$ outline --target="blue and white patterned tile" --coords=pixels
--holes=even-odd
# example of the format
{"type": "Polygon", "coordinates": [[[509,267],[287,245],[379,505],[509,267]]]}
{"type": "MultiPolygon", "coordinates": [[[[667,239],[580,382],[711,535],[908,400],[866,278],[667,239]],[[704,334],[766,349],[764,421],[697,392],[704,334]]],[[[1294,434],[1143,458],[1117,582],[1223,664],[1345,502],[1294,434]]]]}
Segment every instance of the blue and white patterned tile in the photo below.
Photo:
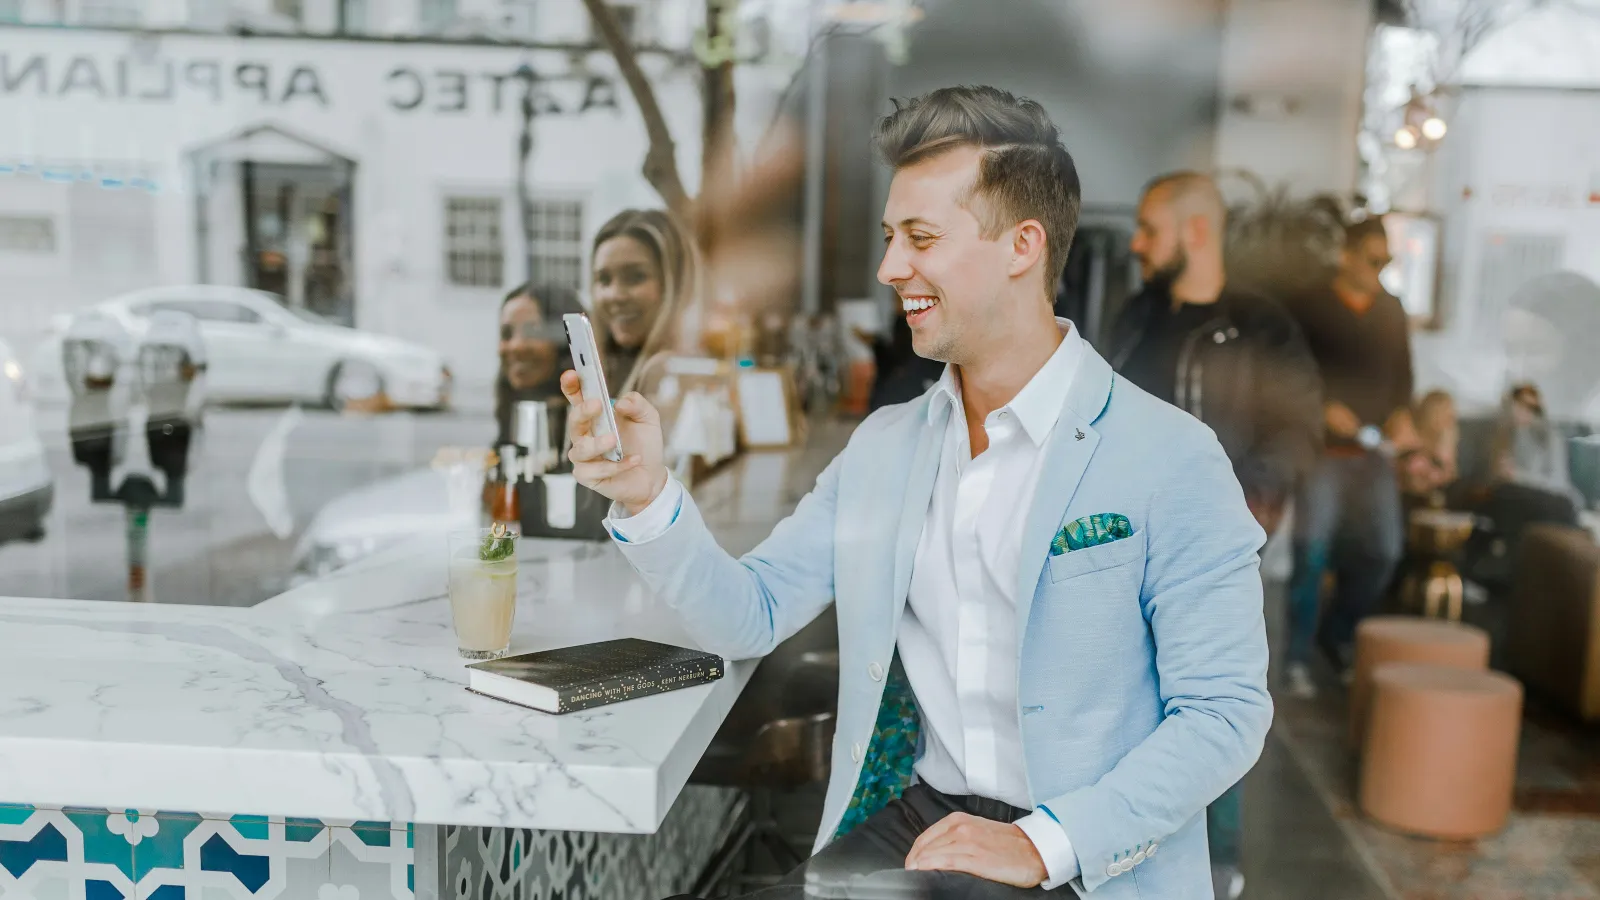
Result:
{"type": "Polygon", "coordinates": [[[415,889],[415,855],[411,831],[407,826],[373,822],[358,822],[349,827],[334,828],[330,849],[331,885],[340,893],[331,900],[413,900],[415,889]]]}
{"type": "Polygon", "coordinates": [[[42,900],[60,895],[88,900],[135,900],[134,875],[135,846],[155,827],[154,820],[132,811],[11,807],[0,814],[0,896],[10,900],[42,900]]]}
{"type": "Polygon", "coordinates": [[[7,900],[297,900],[311,898],[332,881],[332,852],[338,834],[339,853],[370,870],[367,881],[384,887],[385,892],[369,891],[370,896],[411,898],[411,850],[407,827],[362,822],[360,832],[307,819],[147,811],[11,806],[0,808],[0,898],[7,900]]]}
{"type": "MultiPolygon", "coordinates": [[[[364,821],[335,824],[282,817],[8,806],[0,810],[0,900],[413,900],[416,895],[416,830],[408,824],[364,821]]],[[[436,898],[438,886],[430,883],[420,896],[436,898]]],[[[438,862],[430,859],[428,871],[437,872],[438,862]]]]}
{"type": "Polygon", "coordinates": [[[309,820],[286,820],[281,817],[232,816],[225,821],[205,818],[185,840],[185,868],[155,873],[171,883],[245,891],[237,896],[261,900],[309,897],[328,875],[327,851],[330,829],[309,820]]]}

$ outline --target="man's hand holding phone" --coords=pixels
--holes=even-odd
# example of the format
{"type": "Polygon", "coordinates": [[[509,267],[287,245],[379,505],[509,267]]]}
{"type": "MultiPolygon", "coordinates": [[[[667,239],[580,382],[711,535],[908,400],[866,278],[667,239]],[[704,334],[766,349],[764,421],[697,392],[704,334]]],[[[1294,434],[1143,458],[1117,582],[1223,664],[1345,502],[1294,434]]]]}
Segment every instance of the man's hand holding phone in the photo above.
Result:
{"type": "Polygon", "coordinates": [[[573,409],[571,420],[572,445],[567,455],[574,465],[574,475],[579,483],[621,505],[630,517],[639,514],[657,497],[667,484],[668,472],[664,462],[664,438],[658,411],[637,392],[631,392],[616,400],[613,410],[622,445],[629,452],[619,463],[606,459],[605,454],[617,445],[617,435],[595,435],[595,424],[603,414],[606,398],[585,398],[578,373],[569,370],[562,374],[560,383],[563,393],[573,409]]]}

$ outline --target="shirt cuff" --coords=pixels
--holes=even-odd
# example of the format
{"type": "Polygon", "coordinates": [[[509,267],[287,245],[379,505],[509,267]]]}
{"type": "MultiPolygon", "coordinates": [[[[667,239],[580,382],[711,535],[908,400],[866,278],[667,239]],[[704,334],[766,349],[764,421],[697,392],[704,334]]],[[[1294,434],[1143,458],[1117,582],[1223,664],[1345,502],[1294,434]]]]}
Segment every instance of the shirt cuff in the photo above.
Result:
{"type": "Polygon", "coordinates": [[[675,523],[682,508],[683,488],[680,482],[669,473],[667,483],[655,499],[636,516],[627,516],[620,505],[613,503],[610,515],[605,522],[606,526],[616,540],[624,543],[639,544],[647,543],[661,536],[675,523]]]}
{"type": "Polygon", "coordinates": [[[1039,809],[1015,822],[1031,840],[1046,866],[1048,878],[1040,887],[1046,890],[1054,890],[1080,875],[1080,864],[1067,833],[1061,824],[1045,810],[1039,809]]]}

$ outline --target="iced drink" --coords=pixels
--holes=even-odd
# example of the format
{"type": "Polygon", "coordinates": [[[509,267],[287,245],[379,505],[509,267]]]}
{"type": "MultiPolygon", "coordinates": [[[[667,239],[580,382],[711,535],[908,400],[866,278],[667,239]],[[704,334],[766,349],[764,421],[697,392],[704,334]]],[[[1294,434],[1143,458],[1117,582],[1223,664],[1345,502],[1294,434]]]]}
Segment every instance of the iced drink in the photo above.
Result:
{"type": "Polygon", "coordinates": [[[515,551],[518,535],[497,524],[494,529],[481,529],[451,534],[450,545],[448,591],[460,656],[471,659],[490,659],[504,656],[509,648],[515,609],[518,566],[515,551]]]}

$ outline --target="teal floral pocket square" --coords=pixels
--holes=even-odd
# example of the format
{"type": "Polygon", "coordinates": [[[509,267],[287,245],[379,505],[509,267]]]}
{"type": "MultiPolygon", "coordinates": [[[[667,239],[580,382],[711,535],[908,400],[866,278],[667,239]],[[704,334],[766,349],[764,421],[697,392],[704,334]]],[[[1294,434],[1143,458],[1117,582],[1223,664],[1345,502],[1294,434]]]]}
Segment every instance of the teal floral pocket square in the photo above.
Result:
{"type": "Polygon", "coordinates": [[[1133,532],[1128,518],[1121,514],[1102,513],[1084,517],[1069,523],[1060,530],[1052,541],[1050,553],[1054,556],[1103,544],[1130,537],[1133,532]]]}

